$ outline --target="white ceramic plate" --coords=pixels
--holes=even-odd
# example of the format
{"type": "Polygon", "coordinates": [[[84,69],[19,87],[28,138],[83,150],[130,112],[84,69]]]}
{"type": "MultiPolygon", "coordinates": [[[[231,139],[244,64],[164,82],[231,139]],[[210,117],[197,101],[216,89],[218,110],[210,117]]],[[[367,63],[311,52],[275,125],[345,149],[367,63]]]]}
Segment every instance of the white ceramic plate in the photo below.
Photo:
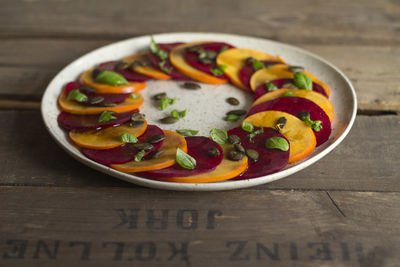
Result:
{"type": "MultiPolygon", "coordinates": [[[[126,40],[111,44],[95,50],[81,57],[70,64],[57,74],[48,86],[43,96],[41,110],[46,127],[58,144],[74,158],[95,169],[120,179],[140,185],[159,189],[193,191],[206,191],[227,190],[254,186],[270,182],[290,175],[313,164],[334,149],[347,135],[355,119],[357,107],[355,91],[349,79],[335,66],[323,59],[311,53],[293,46],[269,40],[244,36],[214,33],[168,33],[154,35],[156,42],[164,43],[173,42],[187,42],[204,40],[228,42],[237,47],[256,49],[280,56],[289,64],[302,66],[329,85],[331,89],[331,99],[335,111],[331,136],[328,141],[316,149],[308,157],[297,163],[288,165],[285,169],[273,174],[248,180],[233,181],[199,184],[186,184],[155,181],[120,172],[90,160],[80,153],[79,149],[71,143],[66,134],[57,124],[57,117],[60,111],[57,104],[57,98],[63,86],[68,82],[76,79],[81,72],[101,62],[119,59],[139,51],[147,49],[150,41],[150,35],[126,40]]],[[[147,87],[141,92],[145,99],[145,104],[141,109],[149,123],[154,123],[165,114],[154,106],[150,100],[151,95],[165,91],[171,96],[177,97],[179,101],[172,107],[180,110],[188,109],[188,116],[176,124],[161,127],[172,130],[185,128],[201,130],[199,134],[208,136],[209,130],[215,127],[229,129],[237,125],[226,122],[222,119],[225,113],[233,108],[224,100],[231,96],[237,97],[241,102],[241,108],[248,109],[252,102],[252,95],[230,85],[210,85],[202,84],[202,89],[197,91],[180,89],[181,82],[173,81],[152,81],[147,83],[147,87]]]]}

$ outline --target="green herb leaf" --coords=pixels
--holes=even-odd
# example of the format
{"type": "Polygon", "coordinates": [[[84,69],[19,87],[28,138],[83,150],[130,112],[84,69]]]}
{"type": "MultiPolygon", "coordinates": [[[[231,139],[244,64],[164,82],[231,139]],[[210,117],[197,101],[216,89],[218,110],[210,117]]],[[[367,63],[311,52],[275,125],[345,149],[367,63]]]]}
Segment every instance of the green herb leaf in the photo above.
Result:
{"type": "Polygon", "coordinates": [[[289,91],[288,91],[284,93],[283,96],[288,97],[293,96],[293,92],[289,91]]]}
{"type": "Polygon", "coordinates": [[[171,113],[171,117],[180,119],[185,117],[187,113],[187,110],[186,109],[182,111],[179,111],[175,109],[176,110],[172,110],[171,113]]]}
{"type": "Polygon", "coordinates": [[[253,132],[248,135],[250,142],[253,142],[253,139],[258,135],[264,132],[262,125],[259,129],[253,132]]]}
{"type": "Polygon", "coordinates": [[[198,130],[184,129],[178,129],[180,130],[176,130],[176,132],[186,137],[193,136],[197,135],[199,131],[198,130]]]}
{"type": "Polygon", "coordinates": [[[216,128],[213,128],[210,132],[210,136],[212,140],[221,145],[226,143],[228,138],[228,136],[227,131],[216,128]]]}
{"type": "Polygon", "coordinates": [[[304,73],[300,72],[296,72],[294,75],[294,83],[297,87],[301,89],[312,90],[313,88],[313,84],[312,80],[309,76],[304,73]]]}
{"type": "Polygon", "coordinates": [[[120,140],[121,142],[130,143],[137,143],[138,141],[137,137],[130,133],[124,133],[120,135],[120,140]]]}
{"type": "Polygon", "coordinates": [[[138,152],[134,157],[134,161],[136,162],[140,162],[144,156],[145,154],[145,150],[142,150],[138,152]]]}
{"type": "Polygon", "coordinates": [[[75,90],[70,91],[67,97],[67,101],[74,100],[78,102],[86,102],[88,99],[88,97],[84,94],[79,91],[79,89],[75,89],[75,90]]]}
{"type": "Polygon", "coordinates": [[[98,122],[103,123],[103,122],[107,122],[113,119],[116,119],[116,117],[111,114],[115,113],[111,111],[103,111],[100,115],[98,121],[98,122]]]}
{"type": "Polygon", "coordinates": [[[227,115],[224,119],[224,120],[234,122],[238,121],[240,118],[238,115],[232,114],[227,115]]]}
{"type": "Polygon", "coordinates": [[[221,53],[229,49],[228,48],[227,46],[223,46],[220,50],[219,53],[221,53]]]}
{"type": "Polygon", "coordinates": [[[274,85],[274,84],[269,81],[266,81],[266,87],[268,91],[269,92],[270,92],[274,91],[278,89],[278,87],[274,85]]]}
{"type": "Polygon", "coordinates": [[[140,95],[132,93],[130,97],[133,99],[139,99],[140,97],[140,95]]]}
{"type": "Polygon", "coordinates": [[[154,40],[152,36],[151,38],[150,47],[150,51],[154,54],[156,55],[163,61],[168,58],[168,53],[160,48],[154,40]]]}
{"type": "Polygon", "coordinates": [[[168,69],[165,65],[166,63],[166,61],[163,61],[159,63],[159,65],[160,69],[168,74],[170,74],[173,69],[173,67],[169,67],[168,69]]]}
{"type": "Polygon", "coordinates": [[[319,132],[322,128],[322,121],[318,120],[315,121],[311,120],[310,116],[302,116],[301,119],[302,120],[310,127],[316,132],[319,132]]]}
{"type": "Polygon", "coordinates": [[[242,131],[243,130],[250,133],[253,131],[254,127],[254,125],[253,124],[249,122],[243,121],[241,127],[242,127],[242,131]]]}
{"type": "Polygon", "coordinates": [[[288,151],[289,149],[289,143],[284,138],[280,137],[272,137],[267,139],[265,145],[267,149],[278,149],[284,151],[288,151]]]}
{"type": "Polygon", "coordinates": [[[98,74],[95,80],[96,82],[114,86],[117,86],[129,84],[127,80],[120,74],[112,71],[106,70],[104,70],[98,74]]]}
{"type": "Polygon", "coordinates": [[[208,54],[206,51],[203,51],[199,53],[198,57],[199,59],[203,59],[207,58],[208,54]]]}
{"type": "Polygon", "coordinates": [[[218,76],[225,74],[224,73],[224,71],[228,66],[224,64],[221,64],[219,65],[215,68],[214,69],[210,69],[210,71],[211,71],[213,75],[218,76]]]}
{"type": "Polygon", "coordinates": [[[254,58],[252,63],[252,67],[254,71],[256,71],[260,69],[264,68],[264,63],[254,58]]]}
{"type": "Polygon", "coordinates": [[[264,67],[270,69],[273,68],[274,65],[268,65],[264,67]]]}
{"type": "Polygon", "coordinates": [[[195,169],[196,165],[196,160],[192,157],[183,151],[179,148],[177,148],[176,155],[176,162],[183,168],[191,170],[195,169]]]}
{"type": "Polygon", "coordinates": [[[160,106],[161,110],[163,110],[169,106],[174,104],[177,100],[178,99],[174,98],[165,97],[160,100],[160,106]]]}

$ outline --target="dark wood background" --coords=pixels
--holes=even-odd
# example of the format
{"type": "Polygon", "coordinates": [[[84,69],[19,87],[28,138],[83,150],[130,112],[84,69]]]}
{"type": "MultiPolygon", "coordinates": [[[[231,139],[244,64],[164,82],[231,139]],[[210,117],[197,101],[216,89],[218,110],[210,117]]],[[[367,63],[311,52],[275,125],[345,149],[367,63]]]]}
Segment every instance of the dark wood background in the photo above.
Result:
{"type": "Polygon", "coordinates": [[[269,266],[400,266],[400,143],[399,139],[400,121],[398,114],[400,110],[400,5],[399,0],[352,1],[236,0],[110,1],[0,0],[0,215],[0,266],[269,266]],[[357,90],[359,105],[357,120],[350,134],[340,146],[319,162],[293,176],[268,184],[248,189],[225,192],[194,193],[161,191],[139,187],[116,179],[95,171],[74,160],[58,147],[45,130],[39,112],[41,96],[51,78],[72,60],[96,48],[122,39],[154,33],[179,31],[235,33],[267,38],[295,45],[322,56],[342,69],[351,79],[357,90]]]}

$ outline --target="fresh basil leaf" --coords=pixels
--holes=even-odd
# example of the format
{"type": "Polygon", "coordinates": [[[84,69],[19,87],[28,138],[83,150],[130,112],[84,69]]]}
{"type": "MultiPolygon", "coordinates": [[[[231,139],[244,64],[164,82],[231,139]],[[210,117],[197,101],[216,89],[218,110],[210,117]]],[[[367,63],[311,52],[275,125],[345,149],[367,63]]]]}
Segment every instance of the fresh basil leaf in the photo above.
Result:
{"type": "Polygon", "coordinates": [[[213,128],[210,132],[210,136],[212,140],[221,145],[226,143],[228,138],[228,136],[227,131],[216,128],[213,128]]]}
{"type": "Polygon", "coordinates": [[[241,125],[242,129],[243,130],[250,133],[253,131],[254,127],[254,125],[253,124],[249,122],[243,121],[241,125]]]}
{"type": "Polygon", "coordinates": [[[239,120],[240,118],[240,116],[234,114],[230,114],[228,115],[224,118],[227,122],[228,121],[235,122],[239,120]]]}
{"type": "Polygon", "coordinates": [[[176,110],[172,110],[171,113],[171,117],[180,119],[185,117],[187,113],[187,110],[186,109],[182,111],[179,111],[175,109],[176,110]]]}
{"type": "Polygon", "coordinates": [[[169,56],[167,52],[161,49],[158,45],[154,40],[152,36],[151,38],[150,45],[150,51],[154,54],[158,56],[162,61],[165,61],[168,57],[169,56]]]}
{"type": "Polygon", "coordinates": [[[316,132],[319,132],[322,128],[322,121],[318,120],[315,121],[311,120],[310,116],[302,116],[301,119],[302,120],[310,127],[316,132]]]}
{"type": "Polygon", "coordinates": [[[264,63],[254,58],[252,63],[252,67],[254,71],[256,71],[260,69],[264,68],[264,63]]]}
{"type": "Polygon", "coordinates": [[[270,92],[274,91],[278,89],[278,87],[271,82],[269,81],[266,82],[266,87],[268,91],[269,92],[270,92]]]}
{"type": "Polygon", "coordinates": [[[270,65],[265,66],[265,68],[271,69],[271,67],[272,69],[274,65],[272,64],[270,65]]]}
{"type": "Polygon", "coordinates": [[[183,151],[179,148],[177,148],[176,155],[176,162],[183,168],[191,170],[195,169],[196,165],[196,160],[192,157],[183,151]]]}
{"type": "Polygon", "coordinates": [[[98,122],[103,123],[103,122],[107,122],[113,119],[116,119],[116,117],[111,114],[115,113],[111,111],[103,111],[100,115],[98,121],[98,122]]]}
{"type": "Polygon", "coordinates": [[[85,94],[81,93],[79,89],[75,89],[75,90],[70,91],[67,97],[67,101],[74,100],[78,102],[85,102],[89,99],[88,98],[85,94]]]}
{"type": "Polygon", "coordinates": [[[114,86],[117,86],[129,84],[127,80],[120,74],[112,71],[106,70],[104,70],[98,74],[95,80],[96,82],[114,86]]]}
{"type": "Polygon", "coordinates": [[[133,99],[139,99],[140,97],[140,95],[132,93],[130,97],[133,99]]]}
{"type": "Polygon", "coordinates": [[[130,133],[124,133],[120,135],[120,141],[126,143],[137,143],[138,141],[137,137],[130,133]]]}
{"type": "Polygon", "coordinates": [[[199,131],[198,130],[184,129],[178,129],[180,130],[176,130],[176,132],[186,137],[193,136],[197,135],[199,131]]]}
{"type": "Polygon", "coordinates": [[[172,72],[173,68],[174,67],[169,67],[169,68],[165,66],[166,62],[167,61],[163,61],[159,63],[159,65],[160,69],[168,74],[170,74],[172,72]]]}
{"type": "Polygon", "coordinates": [[[215,68],[210,69],[210,71],[211,71],[213,75],[218,76],[223,75],[224,73],[224,71],[228,66],[224,64],[221,64],[219,65],[215,68]]]}
{"type": "Polygon", "coordinates": [[[134,157],[134,161],[136,162],[140,162],[144,156],[146,152],[144,151],[146,150],[142,150],[138,152],[134,157]]]}
{"type": "Polygon", "coordinates": [[[284,138],[280,137],[272,137],[267,139],[265,145],[267,149],[278,149],[284,151],[288,151],[289,149],[289,143],[284,138]]]}
{"type": "Polygon", "coordinates": [[[313,84],[312,80],[309,76],[304,73],[300,72],[296,72],[294,75],[294,83],[297,87],[301,89],[312,90],[313,88],[313,84]]]}
{"type": "Polygon", "coordinates": [[[206,51],[203,51],[199,53],[198,57],[199,59],[203,59],[207,58],[208,55],[206,51]]]}
{"type": "Polygon", "coordinates": [[[289,91],[285,92],[283,95],[284,97],[288,97],[293,96],[293,92],[289,91]]]}
{"type": "Polygon", "coordinates": [[[161,110],[163,110],[169,106],[174,104],[177,100],[178,99],[174,98],[165,97],[160,100],[160,106],[161,110]]]}

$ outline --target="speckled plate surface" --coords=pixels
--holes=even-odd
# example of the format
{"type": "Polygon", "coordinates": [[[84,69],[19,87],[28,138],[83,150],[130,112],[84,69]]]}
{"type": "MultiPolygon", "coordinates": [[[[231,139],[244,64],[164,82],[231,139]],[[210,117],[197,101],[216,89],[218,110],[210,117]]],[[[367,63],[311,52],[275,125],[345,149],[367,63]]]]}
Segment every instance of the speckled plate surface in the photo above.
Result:
{"type": "MultiPolygon", "coordinates": [[[[75,80],[81,72],[101,62],[119,59],[148,48],[151,36],[145,36],[122,41],[99,48],[79,58],[67,66],[50,82],[43,96],[41,108],[43,119],[50,134],[63,149],[76,159],[90,167],[120,179],[143,186],[161,189],[192,191],[208,191],[227,190],[250,187],[270,182],[290,175],[311,165],[332,151],[347,135],[355,119],[357,107],[355,91],[349,79],[335,66],[323,59],[311,53],[293,46],[269,40],[244,36],[214,33],[168,33],[152,35],[156,41],[162,43],[166,42],[219,41],[228,42],[237,47],[256,49],[280,56],[289,64],[302,66],[329,85],[331,89],[331,94],[330,98],[335,110],[331,136],[328,141],[316,149],[306,158],[294,164],[287,165],[285,169],[273,174],[248,180],[233,181],[199,184],[184,184],[155,181],[120,172],[90,160],[80,153],[79,149],[71,143],[67,135],[57,124],[57,117],[60,111],[57,102],[58,95],[65,84],[69,81],[75,80]]],[[[207,136],[210,129],[215,127],[227,130],[240,124],[240,122],[234,123],[223,121],[224,114],[233,108],[224,100],[232,95],[241,101],[241,108],[247,109],[251,106],[253,99],[252,95],[229,84],[223,85],[210,85],[202,84],[202,89],[196,91],[182,89],[180,81],[152,81],[147,83],[147,88],[141,91],[145,99],[141,112],[145,113],[149,123],[157,124],[157,120],[175,108],[179,110],[187,109],[188,115],[177,123],[172,125],[162,126],[162,128],[173,130],[185,128],[200,130],[199,134],[207,136]],[[177,97],[178,101],[174,106],[164,111],[160,111],[150,99],[151,95],[166,91],[170,97],[177,97]]]]}

